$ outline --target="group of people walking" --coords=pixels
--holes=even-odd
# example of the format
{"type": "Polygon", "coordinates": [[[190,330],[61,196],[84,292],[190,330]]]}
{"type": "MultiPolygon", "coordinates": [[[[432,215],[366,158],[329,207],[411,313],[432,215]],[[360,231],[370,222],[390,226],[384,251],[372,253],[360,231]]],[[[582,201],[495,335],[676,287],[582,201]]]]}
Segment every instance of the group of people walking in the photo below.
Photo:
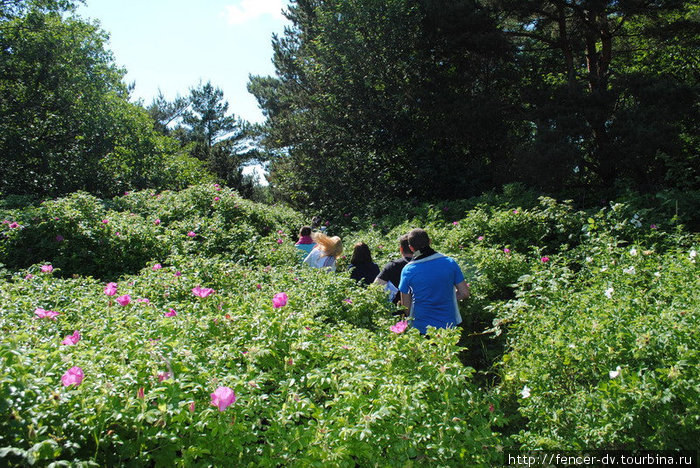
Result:
{"type": "MultiPolygon", "coordinates": [[[[422,334],[426,334],[428,325],[438,328],[447,328],[459,325],[462,321],[457,302],[469,297],[469,287],[457,262],[453,259],[433,250],[428,233],[417,227],[399,239],[400,258],[391,261],[381,269],[372,260],[370,249],[364,242],[355,243],[350,264],[350,277],[368,285],[374,283],[384,286],[392,295],[392,301],[407,308],[412,325],[422,334]]],[[[312,232],[312,227],[306,226],[301,228],[298,241],[295,245],[304,254],[303,263],[312,267],[336,271],[336,261],[343,251],[342,240],[337,236],[330,237],[323,232],[312,232]]]]}

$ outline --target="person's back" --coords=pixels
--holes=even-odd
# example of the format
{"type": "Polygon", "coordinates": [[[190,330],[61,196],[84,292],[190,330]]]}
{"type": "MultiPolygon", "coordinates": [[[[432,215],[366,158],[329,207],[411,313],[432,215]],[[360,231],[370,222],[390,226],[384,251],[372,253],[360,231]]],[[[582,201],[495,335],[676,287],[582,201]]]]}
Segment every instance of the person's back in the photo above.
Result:
{"type": "Polygon", "coordinates": [[[334,272],[336,268],[336,258],[342,254],[343,248],[341,238],[336,236],[330,237],[322,233],[313,233],[312,237],[316,241],[316,245],[302,262],[314,268],[323,268],[334,272]]]}
{"type": "Polygon", "coordinates": [[[351,271],[350,278],[361,281],[366,285],[370,285],[372,283],[379,273],[379,267],[372,260],[369,248],[365,243],[361,242],[355,244],[351,261],[351,271]]]}
{"type": "Polygon", "coordinates": [[[357,280],[362,280],[365,285],[370,285],[379,273],[379,266],[375,263],[366,263],[364,264],[360,264],[352,268],[350,278],[357,280]]]}
{"type": "Polygon", "coordinates": [[[402,294],[401,301],[403,305],[411,308],[412,325],[419,330],[421,334],[425,334],[429,325],[438,328],[445,328],[457,325],[462,321],[459,311],[457,301],[469,296],[469,291],[464,279],[462,272],[456,261],[432,250],[429,245],[430,241],[428,235],[421,229],[413,229],[409,235],[409,243],[414,253],[414,259],[401,271],[401,280],[398,288],[402,294]]]}
{"type": "Polygon", "coordinates": [[[295,243],[295,247],[300,250],[300,255],[302,261],[313,249],[316,245],[311,236],[312,232],[311,227],[305,226],[300,229],[299,236],[299,240],[295,243]]]}
{"type": "MultiPolygon", "coordinates": [[[[401,284],[409,284],[413,299],[411,306],[414,319],[413,326],[425,334],[428,325],[438,328],[457,325],[462,321],[459,315],[454,286],[464,280],[459,267],[453,259],[445,256],[441,256],[424,262],[414,260],[403,269],[401,284]]],[[[434,254],[439,256],[443,254],[434,254]]]]}
{"type": "MultiPolygon", "coordinates": [[[[400,282],[401,274],[403,269],[411,260],[413,256],[408,243],[408,235],[402,235],[399,240],[399,251],[402,257],[388,262],[374,280],[374,282],[384,286],[385,285],[392,284],[386,287],[392,291],[396,291],[400,282]]],[[[393,303],[398,304],[400,298],[400,294],[396,294],[392,299],[393,303]]]]}

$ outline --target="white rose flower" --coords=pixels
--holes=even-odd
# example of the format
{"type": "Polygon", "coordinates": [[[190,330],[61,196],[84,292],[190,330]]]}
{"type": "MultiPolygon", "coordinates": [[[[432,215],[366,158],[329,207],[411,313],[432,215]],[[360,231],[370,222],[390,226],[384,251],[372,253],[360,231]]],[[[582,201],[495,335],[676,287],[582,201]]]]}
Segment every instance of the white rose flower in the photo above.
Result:
{"type": "Polygon", "coordinates": [[[609,287],[611,288],[606,289],[604,293],[607,298],[611,298],[614,292],[614,288],[613,287],[609,287]]]}
{"type": "Polygon", "coordinates": [[[634,275],[636,272],[635,266],[631,266],[631,267],[624,269],[623,270],[623,271],[625,274],[634,275]]]}
{"type": "Polygon", "coordinates": [[[522,398],[526,398],[530,397],[530,389],[526,384],[521,391],[522,398]]]}
{"type": "Polygon", "coordinates": [[[621,367],[619,366],[618,365],[614,371],[609,371],[609,376],[612,380],[613,379],[619,376],[621,371],[621,367]]]}

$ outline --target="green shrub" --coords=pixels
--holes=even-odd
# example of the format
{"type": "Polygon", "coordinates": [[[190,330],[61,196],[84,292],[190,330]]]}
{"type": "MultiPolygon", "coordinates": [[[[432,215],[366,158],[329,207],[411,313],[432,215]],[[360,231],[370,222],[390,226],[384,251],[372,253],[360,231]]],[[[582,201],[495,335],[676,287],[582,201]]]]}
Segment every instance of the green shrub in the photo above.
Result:
{"type": "Polygon", "coordinates": [[[389,331],[392,321],[384,294],[378,289],[361,287],[346,277],[304,268],[252,268],[200,257],[121,279],[115,297],[103,294],[104,284],[87,279],[59,279],[43,273],[26,280],[20,275],[0,286],[0,330],[5,337],[1,352],[0,402],[7,417],[0,422],[1,457],[13,463],[64,461],[110,465],[213,465],[274,466],[278,464],[355,466],[382,463],[390,465],[493,465],[498,441],[490,425],[496,420],[487,400],[470,383],[471,370],[457,360],[457,330],[436,332],[428,342],[413,329],[399,336],[389,331]],[[210,394],[220,385],[234,389],[237,401],[222,413],[210,404],[210,394]],[[78,386],[62,387],[61,376],[72,366],[81,366],[86,380],[78,386]],[[56,321],[32,317],[36,307],[59,311],[56,321]],[[274,293],[286,291],[290,300],[282,309],[271,306],[274,293]],[[216,293],[204,298],[192,296],[192,286],[212,287],[216,293]],[[79,329],[81,340],[74,346],[61,346],[61,339],[79,329]],[[123,307],[113,298],[129,293],[133,302],[123,307]],[[163,316],[170,308],[178,312],[174,317],[163,316]]]}
{"type": "Polygon", "coordinates": [[[539,198],[519,185],[473,200],[388,208],[389,216],[375,220],[340,215],[327,229],[342,236],[346,251],[333,274],[303,267],[293,242],[304,217],[288,208],[255,204],[224,187],[206,183],[180,191],[141,191],[104,201],[83,193],[19,209],[15,202],[0,204],[0,292],[0,365],[0,409],[10,416],[0,422],[0,460],[13,464],[46,464],[59,460],[77,464],[120,465],[383,466],[491,466],[501,463],[498,447],[545,449],[694,449],[698,434],[698,309],[697,235],[687,233],[669,213],[635,197],[594,212],[575,211],[571,203],[539,198]],[[430,332],[431,340],[420,338],[414,329],[397,336],[389,330],[395,310],[379,286],[363,287],[346,273],[354,242],[367,242],[379,267],[398,256],[398,237],[416,226],[428,230],[435,249],[457,259],[471,287],[472,297],[459,305],[465,322],[456,330],[430,332]],[[210,395],[219,385],[233,388],[239,400],[221,413],[210,404],[210,395]],[[84,369],[86,384],[64,389],[60,377],[73,365],[84,369]],[[34,317],[36,308],[59,311],[56,321],[34,317]],[[283,308],[273,308],[272,297],[284,291],[290,300],[283,308]],[[75,347],[59,344],[77,329],[83,337],[75,347]],[[105,296],[105,281],[118,281],[118,295],[105,296]],[[210,297],[194,297],[195,285],[216,290],[210,297]],[[120,306],[115,297],[131,294],[131,304],[120,306]],[[50,274],[39,268],[49,261],[56,269],[50,274]]]}
{"type": "Polygon", "coordinates": [[[571,449],[594,448],[605,449],[694,449],[700,434],[697,423],[700,412],[698,390],[700,383],[698,344],[700,294],[698,286],[698,265],[690,255],[698,249],[687,245],[664,252],[655,251],[643,244],[619,247],[604,237],[594,239],[584,247],[589,253],[582,266],[557,260],[543,265],[519,280],[518,298],[502,308],[501,323],[508,331],[508,351],[503,360],[504,387],[514,394],[527,386],[531,396],[520,398],[520,410],[528,422],[515,439],[528,448],[571,449]]]}
{"type": "Polygon", "coordinates": [[[8,223],[2,225],[0,244],[0,262],[13,269],[24,268],[37,263],[50,263],[61,270],[61,274],[69,276],[74,274],[110,279],[138,271],[150,262],[165,261],[169,255],[193,254],[211,256],[223,255],[234,260],[251,263],[274,264],[286,263],[292,258],[293,248],[286,245],[291,242],[278,232],[295,232],[301,224],[301,218],[297,213],[282,207],[268,207],[242,199],[233,191],[214,185],[192,187],[180,192],[155,193],[150,191],[130,193],[109,201],[103,201],[81,191],[64,198],[44,202],[39,207],[7,213],[19,220],[20,227],[11,229],[8,223]],[[284,240],[277,253],[273,250],[278,238],[284,240]]]}

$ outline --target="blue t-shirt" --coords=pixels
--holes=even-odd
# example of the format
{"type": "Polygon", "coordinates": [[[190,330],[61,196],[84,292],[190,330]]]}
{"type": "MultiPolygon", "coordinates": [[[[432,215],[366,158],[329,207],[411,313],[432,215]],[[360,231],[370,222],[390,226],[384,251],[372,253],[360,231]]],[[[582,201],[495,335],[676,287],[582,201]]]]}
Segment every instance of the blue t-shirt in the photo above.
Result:
{"type": "Polygon", "coordinates": [[[299,243],[295,244],[295,246],[300,251],[299,254],[301,258],[301,261],[311,252],[316,245],[316,243],[306,244],[300,244],[299,243]]]}
{"type": "Polygon", "coordinates": [[[418,329],[424,335],[429,325],[438,328],[445,328],[457,325],[462,321],[458,309],[455,290],[455,286],[465,280],[463,274],[455,260],[440,254],[435,254],[430,257],[408,263],[402,270],[400,283],[398,288],[401,293],[412,293],[412,302],[411,314],[413,318],[413,326],[418,329]]]}

